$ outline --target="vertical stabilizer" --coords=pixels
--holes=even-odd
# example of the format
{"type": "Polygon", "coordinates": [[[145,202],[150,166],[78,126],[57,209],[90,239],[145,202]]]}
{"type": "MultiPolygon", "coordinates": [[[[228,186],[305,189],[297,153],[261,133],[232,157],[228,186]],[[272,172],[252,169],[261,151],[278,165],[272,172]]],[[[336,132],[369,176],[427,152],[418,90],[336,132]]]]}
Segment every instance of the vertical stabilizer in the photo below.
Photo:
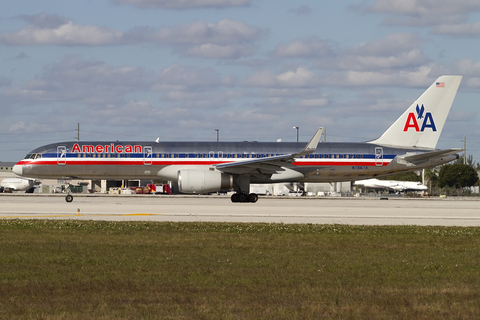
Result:
{"type": "Polygon", "coordinates": [[[382,134],[379,138],[369,143],[387,146],[422,148],[435,149],[437,143],[459,86],[463,76],[441,76],[382,134]]]}

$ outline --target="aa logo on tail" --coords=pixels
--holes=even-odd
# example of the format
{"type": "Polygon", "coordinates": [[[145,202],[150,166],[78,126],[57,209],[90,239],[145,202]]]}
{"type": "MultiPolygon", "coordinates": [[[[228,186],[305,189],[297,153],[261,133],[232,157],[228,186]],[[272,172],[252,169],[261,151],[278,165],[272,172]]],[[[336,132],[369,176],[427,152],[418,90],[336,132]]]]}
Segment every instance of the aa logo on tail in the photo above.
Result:
{"type": "Polygon", "coordinates": [[[431,128],[433,132],[437,131],[431,112],[426,112],[424,117],[425,109],[423,103],[421,107],[417,103],[416,109],[417,117],[412,111],[408,114],[404,129],[403,131],[406,132],[412,127],[416,132],[423,132],[427,128],[431,128]],[[422,122],[421,129],[419,126],[419,122],[422,122]]]}

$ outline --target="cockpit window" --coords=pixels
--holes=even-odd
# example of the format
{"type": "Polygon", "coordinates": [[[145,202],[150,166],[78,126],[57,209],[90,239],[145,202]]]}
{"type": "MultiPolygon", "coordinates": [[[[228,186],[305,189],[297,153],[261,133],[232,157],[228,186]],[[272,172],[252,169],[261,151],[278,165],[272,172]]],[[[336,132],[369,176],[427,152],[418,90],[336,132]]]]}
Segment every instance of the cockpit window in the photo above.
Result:
{"type": "Polygon", "coordinates": [[[42,158],[42,155],[40,154],[27,154],[24,159],[37,159],[42,158]]]}

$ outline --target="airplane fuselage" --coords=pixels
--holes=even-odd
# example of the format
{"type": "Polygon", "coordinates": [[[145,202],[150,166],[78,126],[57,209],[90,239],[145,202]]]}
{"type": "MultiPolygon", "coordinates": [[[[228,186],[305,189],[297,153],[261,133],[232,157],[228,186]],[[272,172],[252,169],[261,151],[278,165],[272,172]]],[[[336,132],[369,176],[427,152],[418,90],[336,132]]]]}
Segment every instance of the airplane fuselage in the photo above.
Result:
{"type": "MultiPolygon", "coordinates": [[[[126,142],[65,142],[46,145],[35,149],[16,165],[14,169],[20,175],[33,178],[125,179],[160,179],[177,181],[179,169],[192,169],[202,171],[215,171],[217,165],[228,163],[246,163],[254,159],[267,158],[296,152],[304,146],[303,142],[168,142],[153,143],[136,141],[126,142]]],[[[318,182],[351,181],[366,177],[382,176],[414,169],[409,165],[397,163],[397,156],[406,154],[427,152],[432,150],[410,149],[384,147],[367,143],[319,143],[315,152],[283,164],[283,171],[271,170],[268,164],[261,165],[249,174],[251,183],[270,183],[294,181],[305,182],[318,182]]],[[[444,163],[457,159],[458,155],[449,155],[417,165],[415,170],[444,163]]],[[[238,172],[240,176],[245,172],[238,172]]]]}

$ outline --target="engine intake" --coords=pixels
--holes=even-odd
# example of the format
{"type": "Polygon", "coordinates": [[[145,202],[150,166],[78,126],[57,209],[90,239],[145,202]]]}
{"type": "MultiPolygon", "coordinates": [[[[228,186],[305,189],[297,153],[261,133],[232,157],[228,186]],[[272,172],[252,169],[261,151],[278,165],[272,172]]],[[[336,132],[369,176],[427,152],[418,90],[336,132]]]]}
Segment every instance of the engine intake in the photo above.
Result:
{"type": "Polygon", "coordinates": [[[179,191],[183,193],[206,193],[229,189],[233,188],[233,176],[228,174],[222,173],[218,171],[202,170],[184,169],[186,170],[178,170],[178,183],[179,191]]]}

